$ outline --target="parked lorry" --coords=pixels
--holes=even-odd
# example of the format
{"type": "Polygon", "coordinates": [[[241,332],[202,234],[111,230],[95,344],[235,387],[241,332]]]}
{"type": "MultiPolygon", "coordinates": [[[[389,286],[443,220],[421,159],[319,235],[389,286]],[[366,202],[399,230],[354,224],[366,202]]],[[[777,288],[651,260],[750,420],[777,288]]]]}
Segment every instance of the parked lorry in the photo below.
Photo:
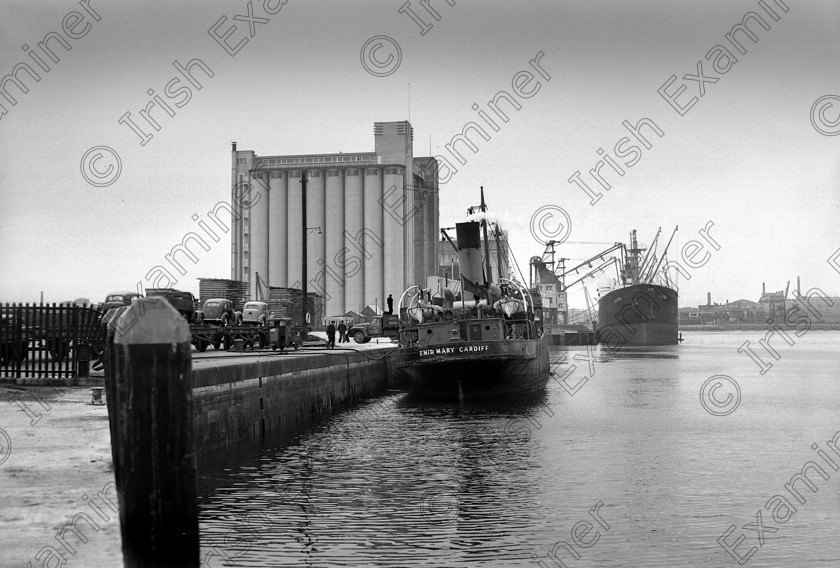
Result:
{"type": "Polygon", "coordinates": [[[101,312],[106,312],[110,309],[122,306],[131,306],[131,300],[136,297],[142,297],[141,293],[129,291],[118,291],[116,292],[110,292],[106,297],[101,307],[101,312]]]}
{"type": "Polygon", "coordinates": [[[354,325],[348,330],[348,336],[352,336],[356,343],[368,343],[372,337],[388,337],[392,339],[397,339],[399,332],[399,316],[396,314],[384,314],[371,317],[371,321],[354,325]]]}
{"type": "Polygon", "coordinates": [[[192,323],[195,321],[196,303],[195,298],[192,293],[171,288],[163,288],[159,289],[153,288],[146,288],[146,297],[164,297],[178,312],[184,316],[188,323],[192,323]]]}

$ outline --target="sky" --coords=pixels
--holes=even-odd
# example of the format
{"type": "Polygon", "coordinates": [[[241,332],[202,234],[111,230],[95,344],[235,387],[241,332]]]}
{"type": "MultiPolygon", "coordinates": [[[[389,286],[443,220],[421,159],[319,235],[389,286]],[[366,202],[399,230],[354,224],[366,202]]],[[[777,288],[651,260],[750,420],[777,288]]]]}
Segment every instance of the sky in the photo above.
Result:
{"type": "MultiPolygon", "coordinates": [[[[546,238],[562,235],[557,256],[583,260],[637,229],[641,243],[650,243],[659,226],[666,237],[679,225],[668,258],[681,261],[688,278],[679,278],[681,306],[737,299],[758,299],[764,281],[768,291],[782,290],[801,276],[803,292],[815,286],[830,294],[840,294],[840,270],[829,263],[840,247],[840,84],[838,78],[840,3],[825,1],[765,0],[778,22],[757,1],[559,1],[430,0],[431,13],[414,0],[403,14],[404,0],[352,2],[291,0],[266,2],[19,2],[6,0],[0,7],[0,77],[16,72],[29,92],[23,93],[9,80],[2,84],[0,128],[0,301],[65,301],[83,296],[100,302],[109,290],[131,290],[218,202],[230,200],[230,142],[261,155],[373,151],[373,122],[411,120],[416,156],[451,156],[445,145],[472,120],[485,127],[491,139],[480,139],[440,190],[441,227],[461,221],[483,185],[491,209],[509,232],[512,249],[527,278],[528,258],[542,254],[546,238]],[[490,131],[471,105],[488,114],[487,103],[501,90],[512,92],[518,76],[520,106],[490,131]],[[145,143],[121,119],[128,111],[134,121],[154,96],[162,97],[174,116],[152,109],[159,127],[145,143]],[[194,68],[190,95],[167,93],[167,85],[195,58],[213,73],[211,77],[194,68]],[[738,33],[744,54],[724,37],[753,10],[771,29],[751,21],[757,43],[738,33]],[[601,159],[600,148],[625,175],[605,164],[598,170],[611,189],[602,188],[589,172],[601,159]],[[577,172],[590,189],[603,194],[596,203],[569,179],[577,172]],[[624,127],[645,120],[655,125],[641,130],[649,149],[624,127]],[[60,34],[70,51],[53,35],[46,41],[57,62],[37,46],[49,33],[60,34]],[[725,46],[735,61],[711,54],[717,45],[725,46]],[[26,63],[39,74],[37,83],[19,65],[26,63]],[[705,246],[691,257],[692,240],[705,246]],[[680,258],[685,246],[695,267],[680,258]],[[539,71],[528,63],[539,55],[539,71]]],[[[230,234],[202,254],[175,286],[198,293],[198,277],[230,278],[230,234]]],[[[571,307],[584,307],[580,291],[570,295],[571,307]]]]}

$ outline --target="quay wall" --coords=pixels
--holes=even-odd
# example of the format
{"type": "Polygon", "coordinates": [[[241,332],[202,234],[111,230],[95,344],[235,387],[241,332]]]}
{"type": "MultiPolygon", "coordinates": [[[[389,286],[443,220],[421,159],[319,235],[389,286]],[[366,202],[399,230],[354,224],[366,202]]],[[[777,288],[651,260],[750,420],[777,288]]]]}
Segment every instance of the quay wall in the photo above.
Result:
{"type": "Polygon", "coordinates": [[[195,440],[197,452],[201,452],[234,444],[243,439],[259,437],[269,432],[296,428],[327,416],[339,409],[385,392],[389,387],[389,359],[386,348],[361,352],[334,354],[298,354],[254,361],[250,360],[196,368],[192,372],[195,440]]]}

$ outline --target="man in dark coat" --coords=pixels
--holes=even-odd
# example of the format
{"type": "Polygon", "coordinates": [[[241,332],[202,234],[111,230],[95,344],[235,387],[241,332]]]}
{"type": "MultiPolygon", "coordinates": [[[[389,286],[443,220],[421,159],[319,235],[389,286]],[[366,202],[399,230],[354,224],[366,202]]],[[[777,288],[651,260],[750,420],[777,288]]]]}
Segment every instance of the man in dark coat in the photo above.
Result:
{"type": "Polygon", "coordinates": [[[335,345],[335,338],[336,328],[333,321],[330,322],[326,329],[327,337],[327,345],[328,349],[334,349],[335,345]]]}
{"type": "Polygon", "coordinates": [[[343,319],[339,324],[337,329],[339,334],[339,343],[344,343],[349,341],[347,335],[347,326],[343,319]]]}
{"type": "Polygon", "coordinates": [[[387,299],[388,313],[389,314],[393,314],[393,299],[391,294],[390,293],[387,299]]]}

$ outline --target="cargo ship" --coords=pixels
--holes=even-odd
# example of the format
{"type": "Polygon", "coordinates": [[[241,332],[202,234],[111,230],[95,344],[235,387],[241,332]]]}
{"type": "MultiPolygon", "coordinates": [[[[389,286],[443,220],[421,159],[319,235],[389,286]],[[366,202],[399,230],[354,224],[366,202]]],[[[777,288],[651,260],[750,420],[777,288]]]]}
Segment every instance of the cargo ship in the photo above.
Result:
{"type": "MultiPolygon", "coordinates": [[[[676,228],[664,250],[660,255],[650,255],[653,245],[642,260],[641,253],[646,250],[638,247],[635,230],[631,231],[629,247],[622,245],[622,269],[620,273],[621,282],[616,281],[614,285],[599,288],[598,317],[596,333],[598,342],[613,349],[623,346],[648,346],[677,344],[679,339],[678,292],[673,288],[666,269],[662,265],[677,229],[676,228]]],[[[658,231],[654,243],[659,237],[658,231]]]]}
{"type": "MultiPolygon", "coordinates": [[[[400,324],[397,372],[413,393],[423,396],[458,400],[500,398],[537,392],[544,389],[550,374],[548,336],[543,330],[540,296],[514,280],[502,276],[502,263],[497,261],[497,273],[494,278],[488,246],[488,217],[482,188],[480,206],[469,208],[474,220],[456,224],[457,244],[443,231],[444,236],[458,253],[460,291],[442,287],[433,295],[431,290],[413,286],[406,290],[399,299],[400,324]]],[[[496,222],[493,229],[497,240],[502,233],[496,222]]]]}

